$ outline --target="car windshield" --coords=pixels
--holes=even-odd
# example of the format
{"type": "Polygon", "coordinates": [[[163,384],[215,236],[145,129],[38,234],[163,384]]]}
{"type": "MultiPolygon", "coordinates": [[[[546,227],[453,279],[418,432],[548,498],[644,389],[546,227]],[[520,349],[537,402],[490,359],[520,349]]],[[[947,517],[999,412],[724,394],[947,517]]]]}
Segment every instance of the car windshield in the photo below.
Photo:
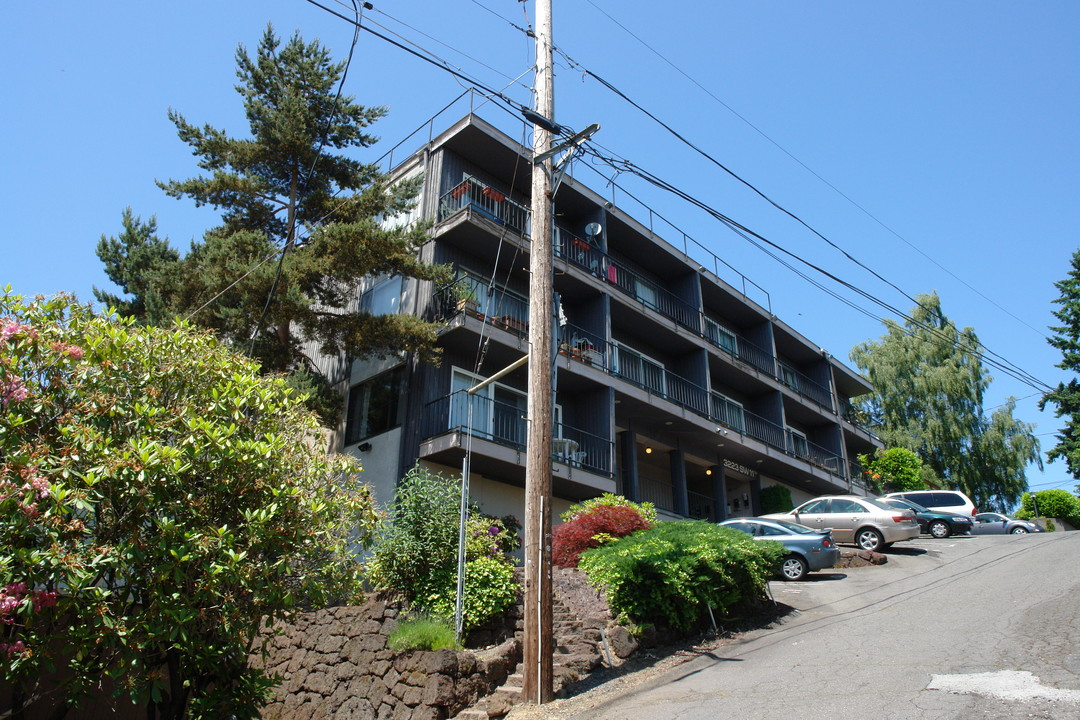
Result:
{"type": "Polygon", "coordinates": [[[802,525],[782,520],[770,520],[771,523],[784,528],[796,534],[813,534],[817,531],[802,525]]]}

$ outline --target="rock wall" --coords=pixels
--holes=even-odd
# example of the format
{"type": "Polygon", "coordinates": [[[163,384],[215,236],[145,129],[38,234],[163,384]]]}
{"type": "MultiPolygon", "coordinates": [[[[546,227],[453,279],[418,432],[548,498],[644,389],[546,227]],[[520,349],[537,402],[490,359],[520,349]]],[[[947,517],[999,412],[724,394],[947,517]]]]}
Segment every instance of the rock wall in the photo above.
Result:
{"type": "Polygon", "coordinates": [[[299,615],[289,624],[274,626],[265,657],[253,656],[252,663],[263,667],[272,675],[281,675],[282,682],[261,715],[264,720],[440,720],[453,717],[502,684],[520,659],[520,643],[512,639],[481,655],[465,651],[448,651],[396,653],[387,648],[387,638],[396,627],[401,605],[372,597],[365,605],[333,608],[299,615]]]}

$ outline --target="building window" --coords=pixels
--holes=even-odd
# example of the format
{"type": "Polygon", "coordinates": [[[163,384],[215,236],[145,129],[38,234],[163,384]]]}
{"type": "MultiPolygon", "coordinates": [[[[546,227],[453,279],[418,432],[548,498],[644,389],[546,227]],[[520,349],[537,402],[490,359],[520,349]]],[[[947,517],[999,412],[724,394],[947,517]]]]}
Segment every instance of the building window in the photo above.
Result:
{"type": "Polygon", "coordinates": [[[369,279],[368,288],[360,295],[359,306],[360,311],[374,315],[380,315],[397,314],[400,310],[400,303],[402,292],[402,278],[398,276],[384,276],[369,279]]]}
{"type": "Polygon", "coordinates": [[[352,444],[371,436],[382,433],[400,425],[401,396],[404,376],[404,365],[350,388],[345,435],[345,444],[352,444]]]}

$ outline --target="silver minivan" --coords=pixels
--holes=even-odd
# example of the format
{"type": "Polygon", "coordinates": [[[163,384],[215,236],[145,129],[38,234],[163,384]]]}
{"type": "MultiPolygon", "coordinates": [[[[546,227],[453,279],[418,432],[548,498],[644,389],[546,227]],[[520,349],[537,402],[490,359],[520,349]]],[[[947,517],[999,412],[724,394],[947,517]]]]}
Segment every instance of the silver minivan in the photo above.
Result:
{"type": "Polygon", "coordinates": [[[919,490],[887,493],[886,497],[899,497],[921,505],[934,511],[958,514],[973,517],[978,513],[975,504],[962,492],[954,490],[919,490]]]}

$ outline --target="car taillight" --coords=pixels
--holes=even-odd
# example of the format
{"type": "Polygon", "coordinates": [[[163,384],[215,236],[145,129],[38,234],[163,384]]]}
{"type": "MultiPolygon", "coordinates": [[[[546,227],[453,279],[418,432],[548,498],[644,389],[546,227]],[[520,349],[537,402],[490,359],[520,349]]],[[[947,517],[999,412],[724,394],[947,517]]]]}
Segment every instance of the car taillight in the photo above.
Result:
{"type": "Polygon", "coordinates": [[[830,548],[833,547],[833,541],[829,538],[823,538],[822,545],[822,546],[826,548],[830,548]]]}
{"type": "Polygon", "coordinates": [[[895,523],[900,523],[910,520],[909,516],[903,515],[893,516],[892,518],[895,523]]]}
{"type": "Polygon", "coordinates": [[[974,506],[971,512],[972,517],[974,517],[976,514],[977,516],[977,508],[974,508],[974,506]]]}

